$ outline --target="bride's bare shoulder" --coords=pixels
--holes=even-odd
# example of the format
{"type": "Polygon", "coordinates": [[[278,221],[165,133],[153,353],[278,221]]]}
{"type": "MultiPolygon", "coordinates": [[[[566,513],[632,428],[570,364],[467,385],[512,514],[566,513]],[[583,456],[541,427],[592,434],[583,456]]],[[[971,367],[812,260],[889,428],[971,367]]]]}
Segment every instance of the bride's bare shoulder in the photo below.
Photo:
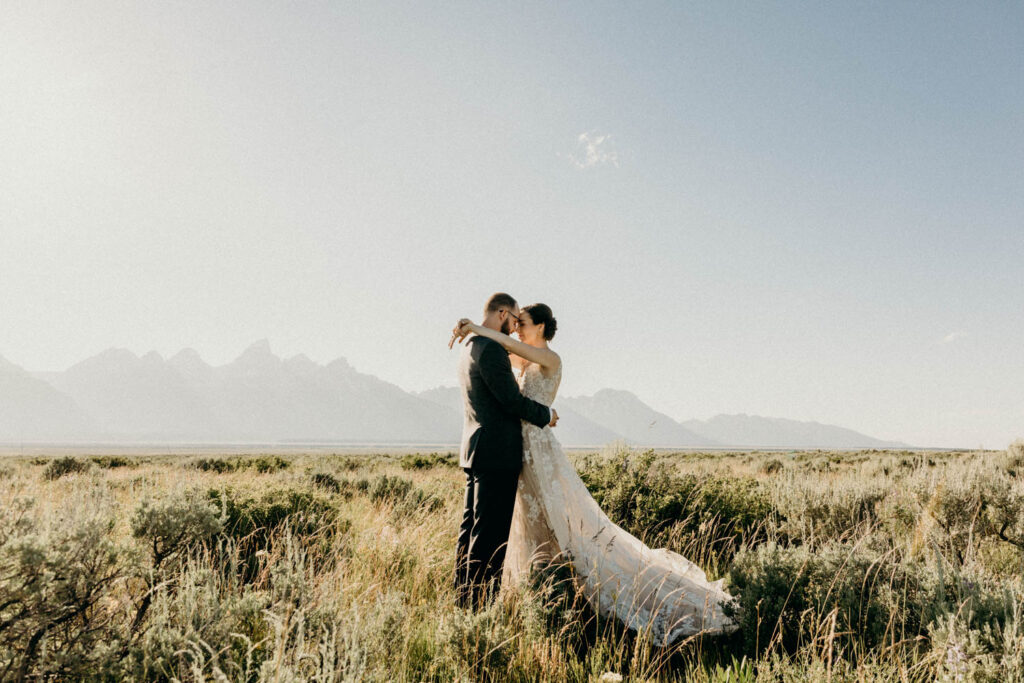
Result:
{"type": "Polygon", "coordinates": [[[542,373],[547,377],[550,377],[561,370],[562,361],[559,355],[549,348],[554,360],[552,363],[541,368],[542,373]]]}

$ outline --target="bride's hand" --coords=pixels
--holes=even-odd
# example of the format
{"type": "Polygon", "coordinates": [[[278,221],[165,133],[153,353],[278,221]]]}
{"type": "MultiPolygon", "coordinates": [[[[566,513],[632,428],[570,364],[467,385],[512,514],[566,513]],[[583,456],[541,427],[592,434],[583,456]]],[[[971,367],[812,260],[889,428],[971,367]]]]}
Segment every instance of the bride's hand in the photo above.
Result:
{"type": "Polygon", "coordinates": [[[550,412],[551,412],[551,420],[548,426],[551,427],[555,427],[557,424],[559,418],[556,410],[553,407],[550,412]]]}
{"type": "Polygon", "coordinates": [[[461,344],[463,340],[473,329],[474,325],[471,320],[465,318],[461,318],[452,330],[452,335],[448,346],[450,350],[456,341],[461,344]]]}

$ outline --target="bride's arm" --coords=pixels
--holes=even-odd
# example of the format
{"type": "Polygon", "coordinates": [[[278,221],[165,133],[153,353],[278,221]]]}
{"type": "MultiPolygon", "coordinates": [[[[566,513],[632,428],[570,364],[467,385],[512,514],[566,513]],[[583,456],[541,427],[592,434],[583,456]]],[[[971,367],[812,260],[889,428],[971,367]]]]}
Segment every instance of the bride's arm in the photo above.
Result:
{"type": "Polygon", "coordinates": [[[507,335],[492,329],[478,325],[464,318],[457,327],[458,334],[463,337],[470,332],[486,337],[498,342],[508,351],[529,361],[536,363],[546,370],[553,371],[560,366],[560,357],[553,351],[532,346],[507,335]]]}

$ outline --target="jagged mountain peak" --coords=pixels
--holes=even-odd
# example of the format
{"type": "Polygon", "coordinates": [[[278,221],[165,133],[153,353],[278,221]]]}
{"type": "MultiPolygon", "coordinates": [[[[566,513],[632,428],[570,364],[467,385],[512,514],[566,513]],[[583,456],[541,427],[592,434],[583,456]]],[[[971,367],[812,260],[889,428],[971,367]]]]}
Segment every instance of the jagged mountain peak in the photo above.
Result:
{"type": "Polygon", "coordinates": [[[232,364],[249,365],[263,365],[272,363],[275,364],[282,362],[280,358],[272,353],[268,339],[262,339],[255,342],[245,349],[236,359],[232,364]]]}
{"type": "MultiPolygon", "coordinates": [[[[62,372],[31,374],[0,356],[0,440],[25,437],[61,439],[97,434],[113,439],[213,440],[275,442],[281,440],[342,440],[381,443],[457,443],[462,422],[462,392],[458,387],[442,386],[420,392],[408,392],[385,380],[356,371],[343,356],[323,365],[300,353],[283,359],[273,353],[266,338],[249,345],[232,363],[212,368],[194,349],[184,348],[166,360],[153,350],[140,357],[126,348],[110,348],[62,372]]],[[[622,439],[639,446],[678,447],[735,446],[749,443],[754,447],[854,446],[881,445],[885,443],[837,426],[744,414],[718,415],[710,419],[679,422],[649,406],[631,390],[604,388],[589,396],[559,397],[554,404],[564,418],[555,434],[567,446],[596,446],[622,439]]]]}
{"type": "Polygon", "coordinates": [[[290,357],[284,361],[285,366],[297,372],[306,373],[315,373],[321,369],[320,365],[312,360],[304,354],[301,353],[290,357]]]}
{"type": "Polygon", "coordinates": [[[215,373],[214,369],[206,363],[195,349],[187,348],[181,350],[166,361],[166,365],[173,370],[188,383],[199,384],[204,384],[212,380],[215,373]]]}
{"type": "Polygon", "coordinates": [[[192,347],[182,349],[169,358],[167,362],[175,366],[182,365],[207,365],[198,352],[192,347]]]}
{"type": "Polygon", "coordinates": [[[347,372],[352,372],[354,369],[345,357],[339,357],[325,365],[328,369],[336,372],[340,371],[347,372]]]}
{"type": "Polygon", "coordinates": [[[263,338],[258,340],[257,340],[251,344],[244,350],[242,355],[264,355],[273,356],[268,338],[263,338]]]}
{"type": "Polygon", "coordinates": [[[627,390],[608,388],[604,388],[597,391],[593,396],[594,399],[629,400],[635,402],[642,402],[637,395],[627,390]]]}
{"type": "Polygon", "coordinates": [[[100,371],[118,368],[122,369],[136,366],[140,358],[127,348],[119,347],[111,347],[72,366],[68,371],[73,373],[87,370],[100,371]]]}

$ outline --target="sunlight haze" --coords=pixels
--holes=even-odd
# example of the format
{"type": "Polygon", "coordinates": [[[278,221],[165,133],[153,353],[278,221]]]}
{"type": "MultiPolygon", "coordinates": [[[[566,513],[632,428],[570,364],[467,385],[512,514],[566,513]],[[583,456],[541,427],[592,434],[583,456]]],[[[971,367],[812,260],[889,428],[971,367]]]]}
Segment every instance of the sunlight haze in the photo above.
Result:
{"type": "Polygon", "coordinates": [[[225,365],[262,338],[283,358],[302,353],[322,364],[343,356],[355,368],[414,392],[456,383],[457,353],[446,346],[454,322],[465,315],[479,321],[485,299],[496,290],[552,306],[560,329],[552,344],[565,363],[561,397],[624,388],[677,421],[738,413],[824,422],[919,446],[1002,448],[1024,434],[1024,60],[1024,7],[1010,3],[835,4],[739,3],[70,3],[3,2],[0,16],[0,357],[31,371],[59,371],[111,347],[168,355],[193,347],[210,364],[225,365]]]}

